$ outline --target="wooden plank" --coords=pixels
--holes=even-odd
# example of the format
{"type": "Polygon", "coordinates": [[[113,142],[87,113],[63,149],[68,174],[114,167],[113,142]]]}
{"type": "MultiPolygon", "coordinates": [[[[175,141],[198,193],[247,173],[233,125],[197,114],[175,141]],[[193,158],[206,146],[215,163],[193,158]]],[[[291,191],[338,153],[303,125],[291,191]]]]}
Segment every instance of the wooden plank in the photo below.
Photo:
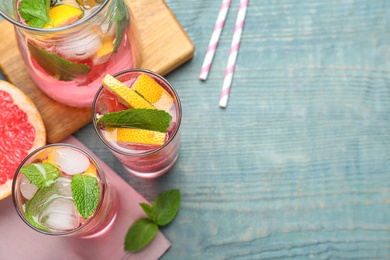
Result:
{"type": "MultiPolygon", "coordinates": [[[[134,15],[140,35],[141,42],[143,50],[143,59],[141,68],[150,69],[162,75],[166,74],[173,70],[193,57],[194,49],[193,44],[164,1],[160,0],[126,0],[134,15]]],[[[30,77],[25,67],[17,46],[14,33],[13,27],[7,20],[0,22],[0,36],[1,40],[0,51],[0,68],[8,80],[26,93],[36,105],[42,116],[47,130],[47,143],[53,143],[58,142],[87,124],[91,121],[91,108],[77,108],[66,106],[55,101],[46,96],[35,84],[30,77]]]]}
{"type": "Polygon", "coordinates": [[[359,0],[337,1],[316,0],[250,1],[235,70],[228,106],[225,110],[218,108],[218,100],[222,86],[240,0],[232,2],[207,82],[197,78],[221,2],[186,0],[167,0],[171,9],[189,33],[197,47],[196,57],[169,80],[177,89],[184,106],[182,135],[179,160],[173,169],[157,181],[151,182],[128,177],[105,147],[90,136],[92,128],[87,129],[77,137],[94,152],[99,150],[99,156],[151,201],[160,193],[168,189],[179,188],[181,192],[181,203],[179,214],[165,231],[173,246],[161,259],[390,259],[390,6],[390,0],[359,0]]]}

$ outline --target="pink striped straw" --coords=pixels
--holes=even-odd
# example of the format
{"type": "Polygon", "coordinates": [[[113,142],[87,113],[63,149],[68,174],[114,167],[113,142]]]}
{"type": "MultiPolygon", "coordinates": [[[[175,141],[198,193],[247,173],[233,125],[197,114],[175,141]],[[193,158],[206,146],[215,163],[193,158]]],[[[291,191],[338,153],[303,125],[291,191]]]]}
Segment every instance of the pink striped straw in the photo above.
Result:
{"type": "Polygon", "coordinates": [[[228,12],[231,2],[231,0],[223,0],[221,5],[217,19],[215,24],[211,38],[208,46],[204,60],[200,73],[199,78],[202,80],[206,80],[208,76],[210,69],[218,44],[220,37],[228,12]]]}
{"type": "Polygon", "coordinates": [[[220,97],[219,104],[220,108],[226,108],[228,100],[235,67],[238,51],[239,49],[242,32],[244,26],[245,18],[249,0],[241,0],[239,6],[238,13],[234,29],[234,32],[230,50],[227,66],[225,73],[223,85],[220,97]]]}

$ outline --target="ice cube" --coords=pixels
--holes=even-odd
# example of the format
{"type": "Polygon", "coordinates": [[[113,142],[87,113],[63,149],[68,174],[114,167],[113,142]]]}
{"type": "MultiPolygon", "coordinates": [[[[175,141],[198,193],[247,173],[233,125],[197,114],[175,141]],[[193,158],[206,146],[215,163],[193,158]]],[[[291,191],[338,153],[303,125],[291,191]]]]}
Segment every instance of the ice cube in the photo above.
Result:
{"type": "Polygon", "coordinates": [[[47,212],[47,208],[50,207],[51,203],[57,199],[70,200],[73,204],[72,199],[71,190],[70,186],[71,180],[67,178],[63,177],[59,177],[52,186],[47,187],[39,189],[28,203],[25,210],[27,215],[28,214],[32,216],[37,219],[38,223],[44,225],[39,221],[46,221],[46,219],[41,216],[47,212]]]}
{"type": "Polygon", "coordinates": [[[34,195],[38,189],[39,188],[35,185],[30,183],[30,182],[24,174],[21,175],[20,185],[20,189],[22,196],[28,200],[30,200],[34,195]]]}
{"type": "Polygon", "coordinates": [[[112,36],[112,37],[116,35],[116,25],[117,27],[116,23],[106,22],[107,23],[103,23],[100,27],[102,32],[105,36],[105,37],[112,36]]]}
{"type": "Polygon", "coordinates": [[[90,34],[88,35],[83,35],[80,37],[78,36],[75,38],[62,43],[57,46],[57,52],[62,56],[67,59],[76,60],[84,60],[94,55],[101,46],[102,42],[100,35],[94,34],[90,34]]]}
{"type": "Polygon", "coordinates": [[[43,225],[49,228],[62,231],[71,230],[77,228],[80,224],[78,213],[73,200],[59,197],[53,200],[45,209],[41,214],[39,218],[39,222],[43,225]]]}
{"type": "Polygon", "coordinates": [[[62,171],[69,175],[73,175],[84,172],[89,166],[90,162],[87,156],[78,151],[75,150],[71,148],[59,148],[54,151],[53,152],[54,161],[62,171]]]}
{"type": "Polygon", "coordinates": [[[57,194],[65,198],[67,198],[71,199],[72,197],[71,186],[70,188],[71,179],[70,179],[63,177],[59,177],[56,181],[55,185],[57,190],[56,189],[57,194]]]}

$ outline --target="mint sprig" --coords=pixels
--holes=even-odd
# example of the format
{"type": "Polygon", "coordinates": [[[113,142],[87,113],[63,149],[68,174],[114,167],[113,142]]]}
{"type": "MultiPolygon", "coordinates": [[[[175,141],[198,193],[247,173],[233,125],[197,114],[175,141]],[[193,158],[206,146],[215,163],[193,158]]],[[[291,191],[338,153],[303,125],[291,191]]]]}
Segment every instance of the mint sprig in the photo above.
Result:
{"type": "Polygon", "coordinates": [[[118,49],[122,41],[125,30],[129,23],[129,17],[128,13],[127,8],[124,1],[118,1],[117,3],[118,5],[113,16],[113,22],[118,24],[117,25],[116,32],[116,36],[114,48],[114,54],[118,49]]]}
{"type": "Polygon", "coordinates": [[[47,23],[51,23],[49,12],[50,8],[50,0],[22,0],[19,5],[19,6],[18,10],[22,18],[26,21],[29,26],[39,28],[43,28],[47,23]]]}
{"type": "Polygon", "coordinates": [[[86,219],[93,214],[98,204],[99,199],[100,195],[100,188],[98,184],[98,180],[94,177],[89,176],[85,175],[77,174],[72,177],[71,185],[72,197],[77,209],[83,218],[86,219]]]}
{"type": "Polygon", "coordinates": [[[25,210],[25,216],[27,221],[32,225],[37,228],[45,231],[49,231],[50,230],[46,227],[42,226],[42,223],[37,223],[39,222],[38,217],[39,214],[45,210],[45,208],[52,202],[46,199],[55,196],[59,194],[59,189],[63,185],[55,181],[53,185],[46,187],[41,188],[37,190],[37,191],[31,199],[27,202],[25,210]]]}
{"type": "Polygon", "coordinates": [[[58,168],[51,164],[47,163],[39,163],[35,164],[31,164],[24,166],[20,169],[20,172],[24,174],[30,182],[30,183],[35,185],[39,188],[42,188],[51,186],[54,182],[60,175],[60,171],[58,168]]]}
{"type": "Polygon", "coordinates": [[[88,65],[81,63],[73,62],[61,57],[54,53],[51,53],[32,43],[33,42],[28,42],[28,47],[31,55],[36,61],[43,70],[47,73],[53,77],[58,79],[62,81],[70,81],[74,79],[79,76],[88,74],[92,70],[88,65]]]}
{"type": "Polygon", "coordinates": [[[41,225],[36,221],[34,217],[29,214],[25,213],[25,217],[28,222],[33,226],[38,229],[48,232],[50,232],[50,229],[41,225]]]}
{"type": "Polygon", "coordinates": [[[132,252],[133,252],[137,251],[141,249],[151,242],[157,233],[159,228],[158,227],[154,222],[146,218],[140,218],[140,219],[133,223],[133,224],[129,229],[126,236],[125,245],[125,250],[132,252]],[[126,239],[129,238],[131,239],[126,239]]]}
{"type": "Polygon", "coordinates": [[[157,197],[155,201],[151,205],[144,203],[140,203],[140,205],[146,214],[150,219],[145,218],[141,218],[134,222],[127,232],[125,239],[124,247],[126,251],[134,252],[140,250],[150,243],[153,239],[157,233],[159,227],[164,226],[170,223],[175,217],[179,209],[180,205],[180,190],[174,189],[166,192],[157,197]]]}
{"type": "Polygon", "coordinates": [[[114,127],[129,127],[142,129],[161,132],[165,133],[169,127],[172,116],[164,110],[151,109],[141,108],[137,108],[133,109],[124,110],[119,112],[111,112],[104,115],[97,120],[97,124],[101,123],[105,126],[114,127]]]}
{"type": "Polygon", "coordinates": [[[174,218],[180,206],[180,192],[177,190],[171,190],[162,194],[153,202],[151,207],[145,203],[140,204],[146,214],[150,218],[159,226],[164,226],[170,223],[174,218]]]}

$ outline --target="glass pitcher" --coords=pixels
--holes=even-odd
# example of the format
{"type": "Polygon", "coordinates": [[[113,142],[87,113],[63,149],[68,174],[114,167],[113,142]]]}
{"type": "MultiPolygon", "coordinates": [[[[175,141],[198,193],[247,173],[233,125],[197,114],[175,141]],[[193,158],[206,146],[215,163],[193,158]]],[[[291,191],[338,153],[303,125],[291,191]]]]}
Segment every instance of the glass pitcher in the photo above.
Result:
{"type": "MultiPolygon", "coordinates": [[[[53,27],[54,20],[42,28],[33,27],[26,25],[26,21],[22,19],[18,9],[20,0],[0,0],[0,15],[13,24],[19,49],[31,77],[39,88],[51,98],[64,104],[77,107],[90,107],[96,92],[100,86],[102,78],[107,74],[114,74],[124,69],[135,68],[139,66],[141,61],[141,45],[133,16],[124,0],[46,0],[52,5],[65,5],[79,8],[83,13],[81,19],[74,23],[58,27],[53,27]]],[[[35,0],[21,0],[25,1],[37,1],[35,0]]]]}

